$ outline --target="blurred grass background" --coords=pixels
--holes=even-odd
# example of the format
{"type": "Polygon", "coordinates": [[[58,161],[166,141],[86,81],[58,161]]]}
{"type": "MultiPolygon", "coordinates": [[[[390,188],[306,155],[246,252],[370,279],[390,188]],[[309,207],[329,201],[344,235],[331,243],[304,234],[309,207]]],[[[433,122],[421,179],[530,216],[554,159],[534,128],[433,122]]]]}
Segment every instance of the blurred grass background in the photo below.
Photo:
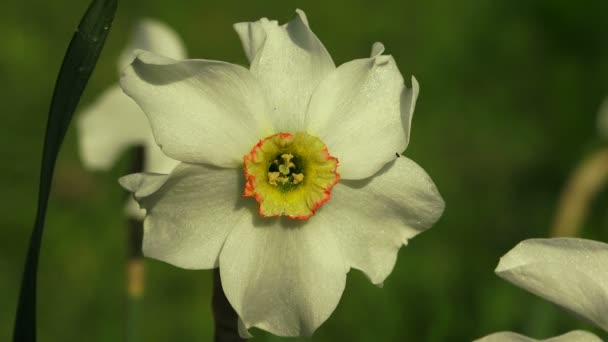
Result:
{"type": "MultiPolygon", "coordinates": [[[[411,143],[405,154],[427,169],[448,204],[443,218],[429,231],[412,240],[409,246],[402,249],[395,269],[382,289],[372,286],[360,272],[352,270],[338,309],[310,340],[317,341],[466,341],[500,330],[512,330],[541,339],[577,328],[602,333],[557,308],[497,278],[493,272],[500,256],[522,239],[547,236],[558,197],[569,174],[586,155],[605,145],[596,134],[596,111],[608,90],[608,4],[605,0],[578,1],[512,1],[478,0],[462,2],[431,1],[336,1],[332,3],[292,1],[238,2],[134,0],[120,1],[115,24],[81,103],[81,109],[118,79],[116,61],[137,18],[152,17],[171,25],[183,38],[191,56],[247,64],[231,24],[266,17],[289,21],[296,6],[306,11],[313,29],[324,43],[338,64],[368,55],[373,41],[382,41],[406,78],[414,73],[422,87],[413,123],[411,143]]],[[[127,308],[125,294],[126,223],[121,213],[125,195],[115,180],[129,169],[129,154],[110,173],[91,173],[82,168],[76,152],[75,130],[72,126],[59,158],[43,244],[39,278],[39,332],[41,341],[115,341],[124,340],[127,308]]],[[[67,44],[88,1],[61,0],[24,2],[8,0],[0,13],[0,65],[2,113],[0,183],[0,340],[10,339],[23,263],[34,216],[42,140],[52,88],[67,44]]],[[[186,271],[153,260],[147,260],[147,291],[139,319],[142,341],[211,341],[211,271],[186,271]]],[[[602,190],[581,233],[584,237],[608,241],[608,191],[602,190]]],[[[284,340],[256,330],[254,342],[284,340]]]]}

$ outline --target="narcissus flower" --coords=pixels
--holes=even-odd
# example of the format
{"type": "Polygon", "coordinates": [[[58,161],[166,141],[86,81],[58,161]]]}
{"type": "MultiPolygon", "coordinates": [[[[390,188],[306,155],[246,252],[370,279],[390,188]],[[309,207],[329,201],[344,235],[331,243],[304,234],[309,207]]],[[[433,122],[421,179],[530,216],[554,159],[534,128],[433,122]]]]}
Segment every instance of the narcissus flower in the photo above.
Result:
{"type": "Polygon", "coordinates": [[[167,155],[182,162],[170,175],[141,173],[123,177],[121,182],[147,211],[144,227],[144,255],[187,269],[211,269],[219,266],[224,292],[241,319],[241,328],[257,327],[282,336],[310,335],[334,310],[344,289],[346,274],[351,267],[362,270],[374,284],[381,284],[393,269],[399,248],[411,238],[430,227],[443,213],[444,203],[431,179],[422,168],[400,154],[408,144],[411,118],[418,92],[418,83],[412,78],[412,89],[407,89],[393,58],[383,54],[384,46],[375,43],[371,57],[351,61],[336,68],[328,52],[310,29],[304,12],[298,11],[296,17],[284,26],[267,19],[234,25],[251,64],[249,69],[229,63],[206,60],[177,61],[148,52],[140,52],[130,67],[124,71],[120,86],[142,107],[150,121],[156,141],[167,155]]]}
{"type": "Polygon", "coordinates": [[[593,334],[585,331],[576,330],[557,336],[541,340],[535,339],[519,334],[512,332],[500,332],[492,334],[477,340],[474,342],[604,342],[600,338],[593,334]]]}
{"type": "MultiPolygon", "coordinates": [[[[608,244],[596,241],[576,238],[552,238],[550,239],[532,239],[523,241],[502,257],[496,271],[499,276],[524,289],[556,304],[570,312],[595,324],[603,330],[608,331],[608,244]]],[[[602,341],[593,334],[579,331],[551,339],[546,341],[602,341]]],[[[525,339],[519,335],[504,332],[491,335],[479,341],[536,341],[532,339],[525,339]]]]}
{"type": "MultiPolygon", "coordinates": [[[[91,106],[85,109],[78,119],[78,132],[80,157],[85,167],[92,170],[107,170],[113,165],[120,154],[130,147],[141,145],[144,149],[144,170],[149,172],[168,173],[177,165],[177,161],[166,156],[158,147],[155,142],[148,122],[144,114],[137,104],[123,92],[121,88],[116,84],[107,89],[91,106]]],[[[185,50],[181,41],[174,31],[158,21],[146,19],[139,22],[134,31],[131,41],[120,56],[118,65],[120,70],[126,68],[135,58],[134,52],[139,49],[147,50],[162,55],[178,59],[186,58],[185,50]]],[[[126,207],[127,212],[131,217],[144,218],[137,205],[132,199],[126,207]]]]}

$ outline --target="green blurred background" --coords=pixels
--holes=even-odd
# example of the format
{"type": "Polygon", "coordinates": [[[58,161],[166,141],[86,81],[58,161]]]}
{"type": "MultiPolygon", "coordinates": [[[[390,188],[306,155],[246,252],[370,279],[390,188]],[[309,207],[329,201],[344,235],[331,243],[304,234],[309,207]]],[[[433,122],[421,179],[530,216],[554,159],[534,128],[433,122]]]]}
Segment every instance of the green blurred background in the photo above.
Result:
{"type": "MultiPolygon", "coordinates": [[[[485,0],[450,2],[444,0],[316,2],[292,1],[207,1],[120,0],[115,24],[80,105],[82,109],[118,78],[116,61],[138,17],[152,17],[171,25],[185,40],[190,56],[247,64],[231,24],[266,17],[288,21],[297,6],[305,10],[313,29],[327,47],[337,64],[368,55],[372,42],[382,41],[394,56],[405,78],[414,73],[422,87],[413,123],[411,143],[405,154],[427,169],[448,204],[443,219],[400,251],[397,266],[381,290],[375,287],[358,271],[351,271],[338,309],[310,340],[317,341],[467,341],[500,330],[514,330],[540,339],[578,328],[602,333],[542,300],[499,279],[492,273],[500,257],[522,239],[547,236],[560,192],[571,171],[585,157],[606,144],[596,134],[596,111],[608,90],[608,1],[507,1],[485,0]]],[[[125,195],[115,180],[128,171],[130,157],[128,153],[110,173],[91,173],[82,168],[76,152],[76,134],[72,125],[59,158],[43,244],[39,277],[39,332],[41,341],[121,341],[125,335],[127,304],[125,296],[126,223],[122,214],[125,195]]],[[[0,15],[0,58],[2,125],[0,139],[3,160],[0,165],[0,341],[10,338],[26,248],[34,217],[41,148],[50,96],[66,46],[89,1],[62,0],[22,2],[4,1],[0,15]]],[[[211,341],[212,323],[210,304],[211,272],[182,270],[154,260],[147,260],[146,294],[138,321],[141,341],[211,341]]],[[[608,242],[608,191],[603,190],[595,201],[581,235],[608,242]]],[[[255,341],[284,340],[254,329],[255,341]]]]}

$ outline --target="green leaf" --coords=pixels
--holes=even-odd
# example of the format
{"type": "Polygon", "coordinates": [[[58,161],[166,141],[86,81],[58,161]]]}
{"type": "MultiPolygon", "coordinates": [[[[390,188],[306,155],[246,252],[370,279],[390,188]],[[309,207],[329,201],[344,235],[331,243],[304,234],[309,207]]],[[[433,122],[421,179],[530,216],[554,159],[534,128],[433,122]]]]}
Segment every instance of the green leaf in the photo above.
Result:
{"type": "Polygon", "coordinates": [[[36,340],[36,285],[38,262],[48,201],[56,159],[60,148],[74,112],[98,59],[113,20],[117,5],[117,0],[93,0],[83,17],[68,47],[56,82],[48,117],[45,139],[43,149],[40,178],[37,212],[28,250],[22,280],[13,337],[14,342],[32,342],[36,340]]]}

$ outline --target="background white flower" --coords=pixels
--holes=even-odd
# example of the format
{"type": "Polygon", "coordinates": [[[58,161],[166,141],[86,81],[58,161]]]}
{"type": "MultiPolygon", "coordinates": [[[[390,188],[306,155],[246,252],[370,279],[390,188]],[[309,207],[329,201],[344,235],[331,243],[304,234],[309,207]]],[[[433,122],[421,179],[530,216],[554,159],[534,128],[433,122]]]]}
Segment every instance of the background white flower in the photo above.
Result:
{"type": "Polygon", "coordinates": [[[557,336],[541,340],[535,339],[512,332],[500,332],[492,334],[477,340],[474,342],[602,342],[602,339],[591,333],[577,330],[578,331],[573,331],[557,336]]]}
{"type": "MultiPolygon", "coordinates": [[[[77,124],[80,156],[85,167],[92,170],[108,170],[125,150],[133,146],[142,145],[144,149],[144,170],[149,172],[168,173],[177,165],[178,161],[170,158],[160,151],[154,140],[149,124],[144,114],[134,101],[124,93],[120,87],[116,84],[107,89],[97,100],[79,115],[77,124]]],[[[150,19],[143,19],[136,25],[130,42],[119,58],[118,67],[120,71],[128,66],[135,58],[134,51],[140,49],[149,51],[172,58],[183,59],[187,57],[182,43],[177,34],[163,23],[150,19]]],[[[133,200],[129,200],[126,209],[127,214],[136,218],[143,218],[143,214],[139,207],[133,200]]]]}
{"type": "MultiPolygon", "coordinates": [[[[518,286],[558,305],[580,317],[587,320],[608,332],[608,244],[596,241],[577,238],[551,238],[549,239],[531,239],[523,241],[502,257],[496,269],[496,273],[501,277],[518,286]]],[[[510,339],[508,333],[503,333],[497,341],[528,341],[519,337],[510,339]]],[[[591,334],[587,337],[582,336],[578,339],[558,339],[565,341],[595,341],[600,339],[592,339],[591,334]]]]}
{"type": "Polygon", "coordinates": [[[383,55],[384,46],[374,44],[371,57],[351,61],[336,68],[326,49],[310,29],[305,14],[298,10],[296,17],[284,26],[267,19],[235,25],[251,64],[250,69],[223,62],[204,60],[177,61],[141,51],[131,66],[124,71],[120,86],[142,107],[150,121],[156,141],[166,154],[182,162],[169,175],[137,174],[121,178],[121,184],[131,192],[148,214],[144,223],[143,254],[188,269],[207,269],[219,267],[225,293],[241,320],[242,333],[254,326],[282,336],[310,335],[334,310],[344,289],[347,271],[352,267],[362,270],[374,284],[381,285],[395,265],[398,249],[411,238],[430,227],[442,215],[444,203],[431,179],[420,166],[400,154],[408,145],[410,124],[418,92],[418,83],[412,78],[412,89],[407,89],[392,57],[383,55]],[[260,217],[255,199],[243,197],[245,183],[243,159],[261,140],[274,134],[304,132],[319,138],[339,161],[338,171],[343,179],[331,189],[331,198],[308,220],[260,217]]]}
{"type": "Polygon", "coordinates": [[[598,113],[598,117],[597,121],[598,131],[600,136],[605,139],[608,139],[608,98],[607,99],[606,97],[600,106],[598,113]]]}

